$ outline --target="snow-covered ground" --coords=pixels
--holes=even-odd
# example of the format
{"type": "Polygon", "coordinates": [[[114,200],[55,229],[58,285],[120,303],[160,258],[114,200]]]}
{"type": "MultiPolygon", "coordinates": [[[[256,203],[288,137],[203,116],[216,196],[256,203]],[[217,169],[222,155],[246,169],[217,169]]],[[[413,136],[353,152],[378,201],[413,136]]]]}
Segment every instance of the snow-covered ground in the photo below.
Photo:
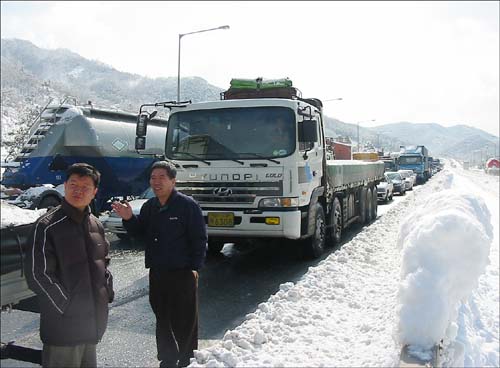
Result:
{"type": "MultiPolygon", "coordinates": [[[[398,366],[402,343],[410,343],[416,353],[425,354],[431,345],[442,338],[444,347],[443,365],[478,367],[499,365],[499,178],[480,171],[467,171],[447,165],[446,169],[389,206],[381,206],[378,219],[364,228],[351,240],[306,273],[299,281],[281,284],[280,290],[247,316],[242,324],[230,331],[220,340],[200,343],[201,348],[190,365],[199,367],[232,366],[250,367],[261,366],[293,367],[306,366],[398,366]]],[[[98,365],[117,366],[155,366],[154,318],[145,297],[111,309],[109,328],[98,348],[98,365]],[[133,333],[122,328],[124,323],[134,326],[133,333]]],[[[124,280],[119,272],[133,273],[118,285],[118,289],[133,294],[133,290],[143,290],[147,278],[141,264],[129,265],[125,258],[115,257],[115,278],[124,280]]],[[[15,326],[11,322],[25,312],[14,311],[9,315],[2,313],[2,341],[5,328],[16,328],[19,334],[29,331],[31,342],[36,332],[36,324],[32,316],[15,326]]]]}

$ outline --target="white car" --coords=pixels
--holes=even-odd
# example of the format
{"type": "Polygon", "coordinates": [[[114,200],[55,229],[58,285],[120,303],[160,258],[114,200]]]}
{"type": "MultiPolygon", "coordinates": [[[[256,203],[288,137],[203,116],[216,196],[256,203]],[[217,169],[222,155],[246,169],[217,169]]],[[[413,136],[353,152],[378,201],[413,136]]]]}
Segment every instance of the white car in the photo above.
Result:
{"type": "MultiPolygon", "coordinates": [[[[121,239],[125,239],[129,237],[122,223],[122,219],[113,211],[112,211],[107,218],[103,218],[102,221],[105,231],[113,233],[121,239]]],[[[138,215],[143,204],[149,199],[155,196],[153,190],[149,188],[140,195],[140,196],[133,200],[129,202],[132,209],[133,215],[138,215]]]]}
{"type": "Polygon", "coordinates": [[[388,180],[387,176],[385,174],[384,177],[377,186],[377,199],[382,202],[386,203],[393,199],[393,194],[394,186],[392,182],[393,181],[388,180]]]}
{"type": "Polygon", "coordinates": [[[400,173],[405,183],[406,190],[413,190],[413,186],[415,182],[413,170],[398,170],[398,173],[400,173]]]}

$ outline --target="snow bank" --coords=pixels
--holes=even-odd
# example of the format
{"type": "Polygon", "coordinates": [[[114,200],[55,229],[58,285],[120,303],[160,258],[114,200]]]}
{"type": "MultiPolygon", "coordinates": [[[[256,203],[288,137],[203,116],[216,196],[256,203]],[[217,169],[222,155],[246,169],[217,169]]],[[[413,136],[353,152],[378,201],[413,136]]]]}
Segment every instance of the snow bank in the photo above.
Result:
{"type": "MultiPolygon", "coordinates": [[[[489,252],[493,234],[489,211],[482,199],[474,195],[452,189],[448,189],[431,195],[401,224],[397,245],[402,249],[402,264],[399,297],[400,305],[398,309],[399,319],[397,338],[402,345],[409,344],[414,354],[426,360],[433,345],[439,343],[443,337],[447,341],[453,341],[457,333],[457,319],[460,302],[468,297],[477,286],[479,276],[484,273],[489,260],[489,252]]],[[[441,177],[443,186],[450,188],[454,175],[449,173],[441,177]]]]}
{"type": "Polygon", "coordinates": [[[32,223],[36,221],[40,216],[46,213],[47,209],[32,210],[24,209],[8,203],[4,201],[0,201],[1,213],[1,222],[0,227],[5,228],[9,226],[14,226],[32,223]]]}

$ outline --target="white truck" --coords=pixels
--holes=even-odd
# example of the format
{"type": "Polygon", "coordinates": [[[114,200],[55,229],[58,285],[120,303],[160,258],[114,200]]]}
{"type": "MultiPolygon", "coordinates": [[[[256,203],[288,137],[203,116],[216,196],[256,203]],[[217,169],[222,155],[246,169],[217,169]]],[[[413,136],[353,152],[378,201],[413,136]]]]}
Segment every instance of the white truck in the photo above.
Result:
{"type": "MultiPolygon", "coordinates": [[[[289,80],[264,81],[258,80],[232,80],[230,89],[221,94],[221,101],[198,103],[158,103],[147,106],[163,106],[170,109],[165,150],[165,157],[177,166],[177,190],[193,197],[200,205],[208,227],[208,251],[219,252],[225,243],[248,239],[278,238],[302,241],[309,257],[320,257],[326,245],[340,242],[342,230],[354,222],[368,223],[377,216],[377,197],[376,186],[383,177],[384,166],[382,162],[364,162],[352,160],[326,160],[324,120],[321,100],[301,98],[289,80]]],[[[135,147],[140,150],[148,137],[147,132],[148,113],[142,112],[143,105],[139,114],[135,147]]]]}

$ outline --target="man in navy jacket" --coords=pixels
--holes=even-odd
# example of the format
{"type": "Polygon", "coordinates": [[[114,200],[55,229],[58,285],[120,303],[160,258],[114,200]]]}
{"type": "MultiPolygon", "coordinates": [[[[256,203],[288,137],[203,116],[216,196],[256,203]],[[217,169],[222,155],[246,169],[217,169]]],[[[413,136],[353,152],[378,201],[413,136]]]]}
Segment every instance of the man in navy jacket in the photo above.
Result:
{"type": "Polygon", "coordinates": [[[175,166],[165,161],[158,161],[153,164],[150,177],[150,184],[156,196],[144,203],[138,216],[133,215],[131,207],[127,202],[122,203],[116,202],[111,206],[122,219],[125,229],[132,235],[141,236],[146,243],[145,260],[146,268],[150,268],[150,304],[156,316],[156,335],[158,355],[161,367],[183,367],[189,364],[194,351],[198,346],[198,270],[203,266],[206,250],[207,232],[205,223],[200,206],[191,198],[175,190],[176,172],[175,166]]]}

